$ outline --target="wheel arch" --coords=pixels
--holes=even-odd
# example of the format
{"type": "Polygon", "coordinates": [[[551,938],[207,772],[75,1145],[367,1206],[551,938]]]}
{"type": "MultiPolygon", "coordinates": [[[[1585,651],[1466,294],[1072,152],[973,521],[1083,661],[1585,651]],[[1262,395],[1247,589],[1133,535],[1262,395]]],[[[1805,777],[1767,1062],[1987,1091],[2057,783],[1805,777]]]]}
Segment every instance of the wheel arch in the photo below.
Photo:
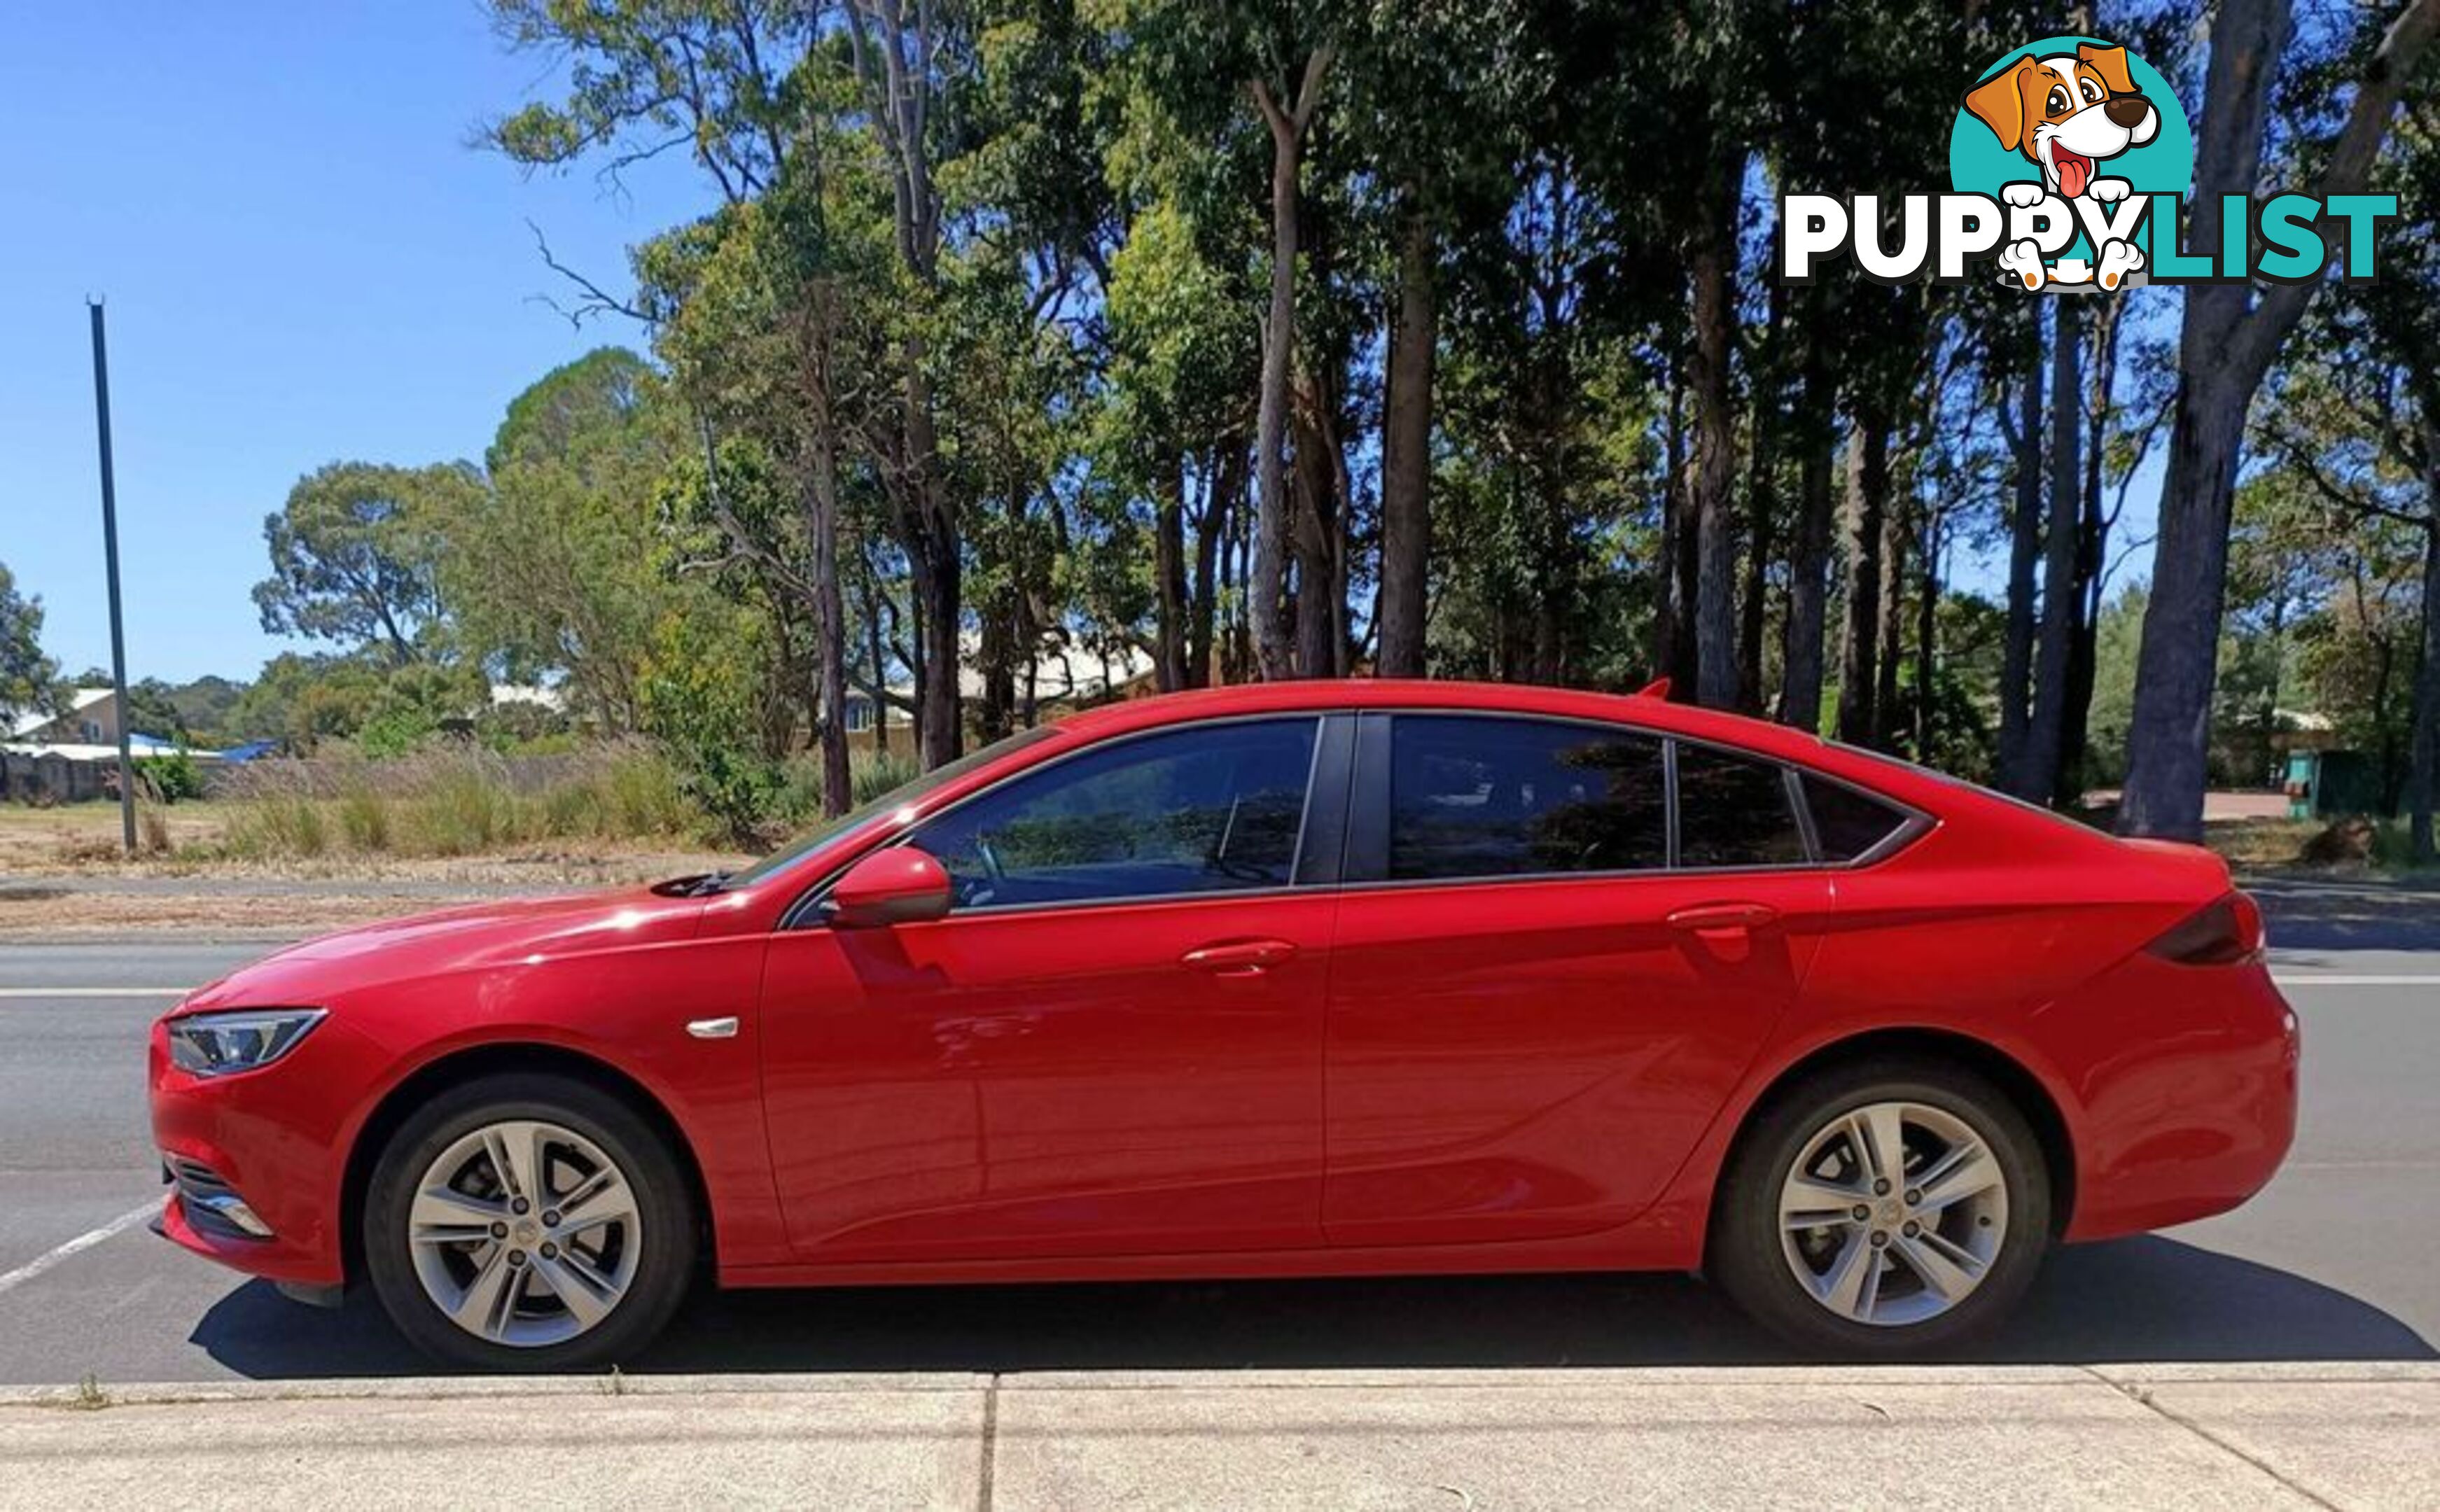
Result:
{"type": "Polygon", "coordinates": [[[2009,1098],[2035,1131],[2052,1188],[2052,1237],[2066,1234],[2073,1217],[2077,1195],[2076,1154],[2071,1127],[2056,1098],[2039,1076],[2013,1055],[1984,1040],[1955,1031],[1921,1025],[1866,1030],[1820,1045],[1784,1066],[1746,1107],[1715,1169],[1705,1227],[1707,1242],[1728,1191],[1727,1176],[1767,1112],[1804,1082],[1835,1067],[1864,1059],[1907,1057],[1952,1063],[1985,1077],[2009,1098]]]}
{"type": "Polygon", "coordinates": [[[709,1272],[716,1267],[716,1232],[701,1162],[685,1131],[659,1098],[641,1082],[604,1059],[564,1045],[534,1041],[470,1045],[440,1056],[393,1084],[360,1126],[350,1146],[343,1175],[341,1227],[343,1265],[348,1283],[364,1276],[363,1228],[364,1206],[375,1165],[392,1136],[422,1103],[448,1088],[483,1076],[505,1074],[548,1074],[583,1082],[627,1104],[663,1138],[685,1179],[698,1232],[700,1264],[709,1272]]]}

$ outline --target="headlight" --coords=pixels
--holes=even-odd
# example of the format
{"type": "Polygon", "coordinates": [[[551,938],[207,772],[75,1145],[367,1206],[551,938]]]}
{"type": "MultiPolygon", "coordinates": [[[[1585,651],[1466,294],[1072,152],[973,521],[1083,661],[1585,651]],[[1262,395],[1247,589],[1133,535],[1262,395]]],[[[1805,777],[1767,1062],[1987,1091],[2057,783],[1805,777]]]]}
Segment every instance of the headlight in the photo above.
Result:
{"type": "Polygon", "coordinates": [[[254,1069],[284,1057],[326,1014],[321,1008],[277,1008],[209,1012],[171,1020],[166,1026],[170,1058],[177,1068],[198,1076],[216,1076],[254,1069]]]}

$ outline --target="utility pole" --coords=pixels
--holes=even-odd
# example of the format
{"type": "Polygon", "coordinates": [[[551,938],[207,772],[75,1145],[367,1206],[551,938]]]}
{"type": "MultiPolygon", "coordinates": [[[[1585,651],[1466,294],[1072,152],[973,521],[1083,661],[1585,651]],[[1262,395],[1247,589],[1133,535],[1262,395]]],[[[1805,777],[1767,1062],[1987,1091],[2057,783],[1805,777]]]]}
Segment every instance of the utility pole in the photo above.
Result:
{"type": "Polygon", "coordinates": [[[102,514],[116,710],[119,797],[124,852],[134,856],[137,842],[135,793],[135,774],[132,764],[129,707],[117,528],[108,385],[104,312],[101,301],[89,299],[97,408],[102,514]]]}

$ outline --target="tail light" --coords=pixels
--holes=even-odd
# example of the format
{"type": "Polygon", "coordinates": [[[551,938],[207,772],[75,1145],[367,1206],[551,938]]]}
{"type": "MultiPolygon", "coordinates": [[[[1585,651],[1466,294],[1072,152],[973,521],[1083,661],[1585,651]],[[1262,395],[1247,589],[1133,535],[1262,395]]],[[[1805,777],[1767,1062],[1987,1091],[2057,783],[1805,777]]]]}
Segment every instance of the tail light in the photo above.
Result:
{"type": "Polygon", "coordinates": [[[2229,965],[2254,958],[2265,947],[2265,934],[2260,908],[2251,897],[2240,891],[2233,891],[2168,930],[2148,947],[2149,954],[2185,965],[2229,965]]]}

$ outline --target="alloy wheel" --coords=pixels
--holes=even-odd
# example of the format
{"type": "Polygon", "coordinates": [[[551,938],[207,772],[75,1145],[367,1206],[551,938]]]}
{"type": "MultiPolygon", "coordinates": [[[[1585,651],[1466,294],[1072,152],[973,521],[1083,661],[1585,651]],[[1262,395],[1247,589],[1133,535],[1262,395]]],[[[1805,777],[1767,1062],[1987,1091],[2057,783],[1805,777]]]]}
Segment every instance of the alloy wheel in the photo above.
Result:
{"type": "Polygon", "coordinates": [[[592,1330],[615,1310],[632,1287],[642,1253],[641,1215],[630,1180],[598,1144],[563,1126],[534,1119],[489,1123],[454,1141],[424,1169],[408,1207],[406,1238],[416,1274],[431,1303],[461,1330],[488,1342],[518,1348],[562,1343],[592,1330]]]}
{"type": "Polygon", "coordinates": [[[2007,1239],[2009,1196],[2005,1173],[1985,1138],[1962,1118],[1941,1108],[1915,1102],[1881,1101],[1854,1108],[1838,1114],[1807,1139],[1783,1183],[1778,1202],[1782,1250],[1794,1277],[1818,1306],[1853,1323],[1893,1327],[1922,1323],[1951,1310],[1982,1283],[2007,1239]]]}

